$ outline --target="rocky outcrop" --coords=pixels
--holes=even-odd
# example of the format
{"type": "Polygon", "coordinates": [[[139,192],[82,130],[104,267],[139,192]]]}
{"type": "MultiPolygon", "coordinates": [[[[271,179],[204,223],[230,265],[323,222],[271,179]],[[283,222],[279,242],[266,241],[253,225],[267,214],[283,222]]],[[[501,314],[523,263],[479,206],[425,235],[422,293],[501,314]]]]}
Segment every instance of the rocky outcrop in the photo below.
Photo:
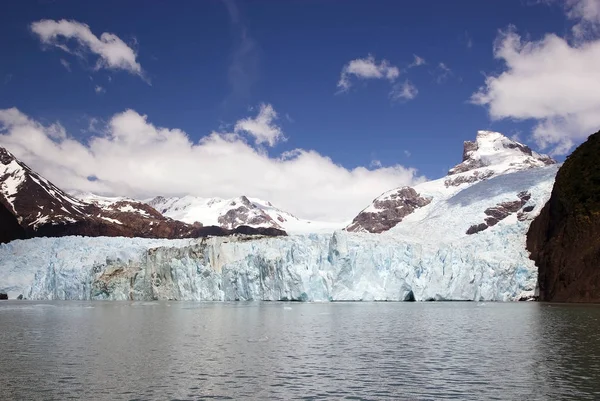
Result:
{"type": "Polygon", "coordinates": [[[447,187],[455,186],[459,186],[466,183],[472,183],[486,179],[491,177],[494,175],[494,171],[490,170],[483,171],[475,171],[471,174],[452,175],[444,181],[444,185],[447,187]]]}
{"type": "Polygon", "coordinates": [[[380,233],[388,230],[398,224],[407,216],[412,213],[418,208],[428,205],[433,198],[420,196],[414,188],[408,187],[401,187],[403,188],[388,192],[373,201],[372,205],[357,215],[352,222],[345,230],[352,232],[361,232],[380,233]]]}
{"type": "Polygon", "coordinates": [[[484,213],[487,217],[485,217],[484,222],[470,226],[466,233],[469,235],[475,234],[495,225],[502,220],[503,220],[512,214],[519,212],[517,218],[522,221],[527,218],[527,213],[532,211],[535,206],[531,205],[524,207],[531,198],[531,194],[526,191],[524,191],[517,194],[517,200],[498,203],[498,204],[485,210],[484,213]]]}
{"type": "Polygon", "coordinates": [[[490,131],[478,131],[477,136],[475,141],[465,141],[464,144],[462,162],[449,170],[448,175],[453,175],[463,173],[496,164],[506,164],[520,170],[554,164],[557,163],[553,159],[546,155],[536,153],[527,146],[518,142],[514,141],[499,133],[490,131]]]}
{"type": "Polygon", "coordinates": [[[550,199],[539,215],[532,223],[527,235],[527,247],[539,270],[538,281],[540,301],[569,302],[600,302],[600,132],[594,134],[571,154],[559,169],[550,199]]]}
{"type": "Polygon", "coordinates": [[[251,226],[270,227],[278,229],[282,229],[280,225],[266,213],[253,204],[245,195],[231,201],[229,206],[232,208],[218,218],[218,222],[220,226],[229,229],[235,228],[242,224],[251,226]]]}
{"type": "Polygon", "coordinates": [[[25,230],[20,225],[17,219],[4,205],[0,203],[0,243],[8,242],[16,239],[20,239],[25,238],[25,230]]]}

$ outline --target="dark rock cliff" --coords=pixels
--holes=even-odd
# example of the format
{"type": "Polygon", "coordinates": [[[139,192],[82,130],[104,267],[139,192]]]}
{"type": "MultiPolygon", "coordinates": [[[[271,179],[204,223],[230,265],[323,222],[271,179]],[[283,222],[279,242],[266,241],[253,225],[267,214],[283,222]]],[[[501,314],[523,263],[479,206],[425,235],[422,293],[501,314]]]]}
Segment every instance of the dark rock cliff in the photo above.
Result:
{"type": "Polygon", "coordinates": [[[0,243],[9,242],[16,239],[21,239],[25,237],[25,230],[21,226],[16,218],[4,205],[0,203],[0,243]]]}
{"type": "Polygon", "coordinates": [[[527,248],[531,253],[531,257],[539,268],[539,276],[538,281],[541,301],[570,302],[600,302],[600,131],[591,136],[570,155],[558,172],[549,202],[545,205],[540,214],[531,224],[527,237],[527,248]]]}

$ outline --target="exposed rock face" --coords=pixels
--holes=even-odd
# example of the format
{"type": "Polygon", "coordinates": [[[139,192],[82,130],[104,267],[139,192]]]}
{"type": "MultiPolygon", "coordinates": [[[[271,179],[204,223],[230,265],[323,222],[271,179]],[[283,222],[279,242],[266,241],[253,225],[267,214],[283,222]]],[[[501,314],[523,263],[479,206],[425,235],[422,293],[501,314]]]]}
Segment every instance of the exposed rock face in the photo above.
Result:
{"type": "Polygon", "coordinates": [[[526,207],[522,207],[531,199],[531,194],[525,191],[524,191],[517,194],[518,199],[514,201],[502,202],[493,207],[489,208],[483,211],[487,217],[483,220],[486,222],[473,225],[465,232],[469,235],[475,234],[495,225],[500,221],[517,212],[519,212],[517,218],[522,221],[527,219],[527,213],[534,209],[534,205],[530,205],[526,207]]]}
{"type": "Polygon", "coordinates": [[[509,170],[524,170],[557,163],[546,155],[536,153],[527,146],[510,139],[499,133],[488,131],[478,131],[476,141],[464,141],[463,161],[448,171],[448,177],[444,182],[446,187],[457,186],[467,183],[472,183],[490,178],[500,171],[505,172],[509,170]]]}
{"type": "Polygon", "coordinates": [[[230,202],[232,209],[228,210],[225,214],[218,217],[218,221],[220,226],[228,229],[232,229],[243,224],[251,226],[261,226],[282,229],[280,225],[266,213],[253,204],[246,196],[242,196],[237,199],[230,202]]]}
{"type": "Polygon", "coordinates": [[[229,235],[233,233],[253,231],[253,233],[267,235],[286,235],[282,230],[252,229],[248,227],[232,230],[219,227],[203,227],[199,225],[192,225],[167,218],[147,204],[130,200],[119,200],[115,202],[95,200],[88,202],[73,197],[33,171],[25,164],[17,159],[5,149],[0,147],[0,224],[0,242],[7,242],[14,239],[41,236],[62,236],[69,235],[143,237],[150,238],[192,238],[210,235],[229,235]]]}
{"type": "Polygon", "coordinates": [[[451,176],[444,181],[444,185],[447,187],[454,186],[459,186],[466,183],[472,183],[486,179],[491,177],[494,175],[494,171],[490,170],[486,170],[484,171],[474,171],[471,175],[464,174],[466,175],[455,175],[451,176]]]}
{"type": "Polygon", "coordinates": [[[538,281],[540,301],[571,302],[600,302],[600,132],[590,136],[588,140],[573,152],[559,169],[550,199],[536,219],[532,222],[527,237],[527,247],[539,269],[538,281]]]}
{"type": "Polygon", "coordinates": [[[489,166],[495,164],[505,163],[518,169],[534,168],[557,163],[546,155],[539,154],[531,150],[528,146],[512,140],[497,132],[485,131],[478,131],[476,141],[465,141],[464,145],[462,162],[449,170],[448,175],[453,175],[489,166]]]}
{"type": "Polygon", "coordinates": [[[353,221],[345,230],[352,232],[363,232],[380,233],[388,230],[396,225],[416,209],[428,205],[433,198],[420,196],[414,188],[408,187],[402,187],[402,188],[388,192],[377,198],[372,202],[374,203],[355,217],[353,221]]]}
{"type": "Polygon", "coordinates": [[[0,203],[0,243],[10,242],[12,240],[25,238],[25,230],[19,224],[17,219],[4,205],[0,203]]]}
{"type": "Polygon", "coordinates": [[[160,211],[163,215],[189,223],[208,224],[217,225],[225,229],[234,229],[242,225],[258,228],[274,228],[280,230],[284,230],[285,223],[289,220],[299,220],[294,216],[277,209],[269,202],[258,200],[251,200],[244,196],[237,197],[232,199],[206,198],[187,196],[180,198],[158,196],[148,201],[149,205],[160,211]]]}

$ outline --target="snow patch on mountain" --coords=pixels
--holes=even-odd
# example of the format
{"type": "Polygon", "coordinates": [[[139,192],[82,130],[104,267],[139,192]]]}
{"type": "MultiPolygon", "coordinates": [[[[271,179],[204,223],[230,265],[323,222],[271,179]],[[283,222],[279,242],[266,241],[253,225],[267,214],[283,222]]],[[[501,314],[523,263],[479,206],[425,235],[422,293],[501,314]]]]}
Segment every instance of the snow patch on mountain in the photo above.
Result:
{"type": "Polygon", "coordinates": [[[310,233],[330,233],[345,226],[344,222],[338,223],[312,221],[299,218],[274,206],[270,202],[255,198],[249,198],[245,196],[230,199],[212,198],[205,198],[190,196],[180,197],[164,197],[160,196],[147,201],[147,203],[168,217],[191,224],[198,222],[204,225],[214,225],[229,229],[242,225],[253,227],[271,227],[283,230],[289,234],[310,233]]]}
{"type": "MultiPolygon", "coordinates": [[[[381,195],[355,217],[353,221],[346,229],[355,232],[363,232],[380,233],[393,227],[408,226],[405,221],[433,221],[435,216],[440,216],[442,212],[453,213],[446,208],[456,194],[478,183],[508,174],[555,165],[557,163],[547,156],[534,152],[526,146],[510,139],[499,133],[488,131],[478,131],[475,142],[465,141],[462,162],[450,170],[448,176],[416,185],[414,188],[406,187],[394,189],[381,195]]],[[[493,205],[482,208],[482,212],[493,205]]],[[[497,190],[501,188],[501,184],[497,184],[497,190]]],[[[553,171],[556,175],[556,168],[547,171],[553,171]]],[[[471,209],[471,213],[480,211],[471,209]]],[[[512,196],[516,196],[516,191],[512,196]]]]}

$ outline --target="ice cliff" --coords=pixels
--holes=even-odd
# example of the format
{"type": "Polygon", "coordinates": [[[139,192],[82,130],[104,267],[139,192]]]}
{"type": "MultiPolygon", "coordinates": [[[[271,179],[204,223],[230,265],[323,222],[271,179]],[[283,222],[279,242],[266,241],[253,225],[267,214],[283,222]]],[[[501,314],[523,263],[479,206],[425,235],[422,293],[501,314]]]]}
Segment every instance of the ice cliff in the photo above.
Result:
{"type": "Polygon", "coordinates": [[[526,234],[531,222],[549,199],[558,167],[551,159],[497,133],[480,130],[475,142],[465,142],[462,163],[452,169],[449,176],[417,185],[414,189],[402,188],[385,193],[364,210],[348,229],[330,234],[306,234],[283,237],[249,237],[240,235],[181,240],[128,238],[86,237],[38,238],[0,245],[0,290],[13,298],[21,294],[29,299],[196,300],[297,300],[301,301],[364,300],[515,300],[532,298],[536,292],[537,270],[526,249],[526,234]]]}
{"type": "Polygon", "coordinates": [[[242,236],[205,238],[194,240],[157,240],[122,238],[87,238],[83,237],[39,238],[0,245],[0,292],[7,292],[12,299],[22,293],[28,299],[197,300],[291,300],[314,301],[349,300],[516,300],[533,296],[537,279],[537,269],[525,249],[525,235],[530,222],[548,199],[557,167],[551,166],[501,175],[466,186],[448,198],[423,208],[389,232],[381,234],[337,232],[332,235],[321,234],[252,239],[242,236]],[[530,218],[520,219],[513,213],[485,231],[472,235],[464,233],[469,226],[485,216],[485,209],[511,200],[524,190],[529,192],[530,218]]]}

